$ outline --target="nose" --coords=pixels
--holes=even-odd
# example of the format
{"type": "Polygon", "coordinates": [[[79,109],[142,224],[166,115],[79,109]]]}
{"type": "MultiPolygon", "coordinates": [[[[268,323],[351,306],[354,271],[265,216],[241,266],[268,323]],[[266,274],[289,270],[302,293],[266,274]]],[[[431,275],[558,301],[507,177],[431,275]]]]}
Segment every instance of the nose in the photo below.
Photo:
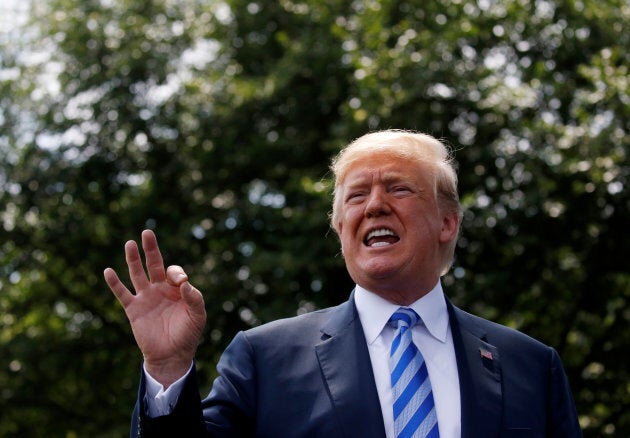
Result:
{"type": "Polygon", "coordinates": [[[392,211],[387,200],[386,194],[382,189],[377,187],[371,191],[366,204],[365,211],[365,217],[376,217],[388,214],[392,211]]]}

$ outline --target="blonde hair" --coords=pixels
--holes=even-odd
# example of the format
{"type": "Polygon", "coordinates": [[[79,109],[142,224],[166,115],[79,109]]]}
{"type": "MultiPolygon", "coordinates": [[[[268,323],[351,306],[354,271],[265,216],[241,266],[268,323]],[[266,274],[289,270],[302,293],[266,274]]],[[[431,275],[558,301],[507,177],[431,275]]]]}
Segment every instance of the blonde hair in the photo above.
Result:
{"type": "MultiPolygon", "coordinates": [[[[376,155],[403,159],[429,165],[435,178],[435,195],[440,211],[455,212],[460,220],[462,215],[457,188],[457,177],[455,160],[450,149],[443,143],[430,135],[411,131],[391,129],[369,133],[355,140],[345,147],[339,153],[332,161],[331,165],[334,181],[334,188],[332,212],[330,216],[332,228],[338,233],[338,227],[342,205],[342,194],[343,184],[349,170],[354,164],[367,157],[376,155]]],[[[443,274],[450,269],[455,249],[457,238],[454,238],[449,244],[445,253],[445,259],[443,263],[443,274]]]]}

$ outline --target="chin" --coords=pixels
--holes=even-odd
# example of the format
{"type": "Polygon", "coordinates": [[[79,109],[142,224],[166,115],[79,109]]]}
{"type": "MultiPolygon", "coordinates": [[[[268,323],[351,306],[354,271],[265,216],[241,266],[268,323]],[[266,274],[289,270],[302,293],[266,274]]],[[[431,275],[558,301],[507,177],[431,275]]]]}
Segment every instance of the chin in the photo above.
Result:
{"type": "Polygon", "coordinates": [[[355,277],[365,279],[370,282],[387,280],[388,279],[394,279],[399,271],[399,268],[394,266],[388,265],[380,265],[374,266],[363,266],[363,268],[358,270],[361,274],[355,277]]]}

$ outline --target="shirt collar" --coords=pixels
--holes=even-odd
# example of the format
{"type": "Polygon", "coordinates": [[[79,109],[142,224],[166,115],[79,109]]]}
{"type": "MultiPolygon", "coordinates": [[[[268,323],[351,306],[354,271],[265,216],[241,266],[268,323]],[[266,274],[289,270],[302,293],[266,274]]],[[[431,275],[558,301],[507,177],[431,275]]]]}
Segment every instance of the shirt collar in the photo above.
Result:
{"type": "MultiPolygon", "coordinates": [[[[355,303],[366,337],[367,344],[372,344],[379,336],[391,316],[400,306],[388,301],[374,293],[367,290],[357,284],[354,296],[355,303]]],[[[442,342],[446,342],[449,322],[445,299],[440,280],[435,287],[428,293],[407,307],[412,308],[421,318],[428,331],[433,337],[442,342]]]]}

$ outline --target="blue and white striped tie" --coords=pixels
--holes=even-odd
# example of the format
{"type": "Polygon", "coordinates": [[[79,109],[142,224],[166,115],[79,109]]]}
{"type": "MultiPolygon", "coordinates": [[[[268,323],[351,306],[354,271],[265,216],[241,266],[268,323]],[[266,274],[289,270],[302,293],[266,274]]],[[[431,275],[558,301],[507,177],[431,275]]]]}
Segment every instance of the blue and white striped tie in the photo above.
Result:
{"type": "Polygon", "coordinates": [[[397,438],[409,437],[420,438],[430,437],[435,438],[439,437],[438,425],[430,381],[425,361],[421,353],[412,340],[412,328],[421,318],[410,308],[399,308],[389,320],[389,324],[396,329],[390,352],[389,362],[394,400],[393,408],[395,433],[397,438]]]}

